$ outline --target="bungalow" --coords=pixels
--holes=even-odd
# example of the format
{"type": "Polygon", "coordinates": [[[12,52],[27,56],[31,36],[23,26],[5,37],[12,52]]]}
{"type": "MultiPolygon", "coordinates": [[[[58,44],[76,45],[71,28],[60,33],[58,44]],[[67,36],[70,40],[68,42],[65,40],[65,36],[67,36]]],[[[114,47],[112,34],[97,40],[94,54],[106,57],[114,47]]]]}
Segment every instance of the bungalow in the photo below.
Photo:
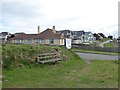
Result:
{"type": "Polygon", "coordinates": [[[18,32],[20,33],[15,33],[14,36],[21,35],[22,34],[26,34],[23,32],[18,32]]]}
{"type": "MultiPolygon", "coordinates": [[[[21,34],[16,36],[11,39],[12,43],[19,44],[39,44],[54,45],[64,45],[65,36],[62,34],[60,34],[56,33],[55,27],[54,25],[52,29],[49,29],[49,28],[42,32],[37,34],[21,34]]],[[[39,27],[38,30],[39,32],[39,27]]]]}

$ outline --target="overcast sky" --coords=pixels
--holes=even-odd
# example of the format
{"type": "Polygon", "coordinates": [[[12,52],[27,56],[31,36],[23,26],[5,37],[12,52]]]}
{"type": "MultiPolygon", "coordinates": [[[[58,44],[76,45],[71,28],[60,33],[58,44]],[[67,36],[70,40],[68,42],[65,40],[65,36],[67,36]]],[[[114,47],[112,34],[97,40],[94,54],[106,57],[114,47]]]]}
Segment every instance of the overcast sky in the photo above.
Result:
{"type": "Polygon", "coordinates": [[[103,33],[107,36],[108,35],[118,36],[118,1],[120,0],[18,0],[20,1],[14,0],[2,0],[2,3],[0,3],[1,12],[0,17],[0,32],[7,31],[11,33],[19,32],[32,33],[37,33],[37,26],[39,25],[42,31],[48,28],[52,28],[53,24],[54,25],[56,26],[56,30],[64,30],[66,29],[79,31],[78,30],[90,31],[94,33],[99,33],[97,32],[103,33]]]}

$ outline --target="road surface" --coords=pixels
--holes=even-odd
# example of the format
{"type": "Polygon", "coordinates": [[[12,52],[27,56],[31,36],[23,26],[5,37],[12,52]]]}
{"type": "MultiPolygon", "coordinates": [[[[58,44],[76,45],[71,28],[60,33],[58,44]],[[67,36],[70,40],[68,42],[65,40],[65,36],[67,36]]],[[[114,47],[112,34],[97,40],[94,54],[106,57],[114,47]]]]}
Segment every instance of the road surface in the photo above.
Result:
{"type": "Polygon", "coordinates": [[[118,60],[118,56],[116,55],[117,56],[111,55],[105,55],[97,54],[85,53],[81,53],[77,52],[77,53],[82,59],[87,60],[118,60]]]}

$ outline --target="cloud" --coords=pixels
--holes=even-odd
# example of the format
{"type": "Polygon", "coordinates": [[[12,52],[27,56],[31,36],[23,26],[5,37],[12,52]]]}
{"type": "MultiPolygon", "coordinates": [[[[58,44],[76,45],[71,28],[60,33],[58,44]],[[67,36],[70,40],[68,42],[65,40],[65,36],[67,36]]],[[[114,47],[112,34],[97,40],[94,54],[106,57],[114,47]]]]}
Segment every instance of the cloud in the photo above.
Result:
{"type": "Polygon", "coordinates": [[[25,18],[29,18],[38,17],[39,15],[42,16],[42,14],[38,13],[36,9],[37,8],[33,8],[35,7],[29,5],[22,2],[6,2],[2,4],[2,11],[3,17],[9,17],[7,16],[11,17],[15,17],[14,18],[18,17],[21,18],[19,17],[25,18]]]}
{"type": "Polygon", "coordinates": [[[2,22],[0,21],[5,28],[3,29],[5,30],[13,33],[18,32],[35,33],[37,33],[37,26],[40,25],[42,31],[46,29],[46,28],[50,28],[53,26],[51,25],[56,25],[57,30],[69,29],[74,30],[82,30],[96,32],[104,32],[107,36],[110,31],[112,35],[115,32],[117,35],[117,28],[113,27],[110,26],[113,25],[117,25],[118,7],[117,8],[118,0],[94,0],[22,0],[18,1],[14,0],[2,0],[2,9],[2,14],[1,16],[0,14],[0,19],[2,19],[2,22]],[[3,18],[1,18],[2,17],[3,15],[3,18]]]}

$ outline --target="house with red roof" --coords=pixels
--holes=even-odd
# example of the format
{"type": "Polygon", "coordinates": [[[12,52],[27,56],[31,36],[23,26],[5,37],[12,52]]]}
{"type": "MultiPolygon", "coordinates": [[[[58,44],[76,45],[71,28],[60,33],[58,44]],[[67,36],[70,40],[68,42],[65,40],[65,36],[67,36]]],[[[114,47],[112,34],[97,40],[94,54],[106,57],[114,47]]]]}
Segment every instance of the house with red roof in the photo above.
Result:
{"type": "Polygon", "coordinates": [[[39,44],[54,45],[64,45],[64,41],[66,37],[64,36],[66,35],[57,33],[56,29],[55,31],[55,27],[54,25],[52,29],[49,28],[40,33],[39,32],[40,31],[38,26],[38,33],[39,34],[20,34],[12,38],[11,37],[11,42],[17,44],[39,44]]]}

